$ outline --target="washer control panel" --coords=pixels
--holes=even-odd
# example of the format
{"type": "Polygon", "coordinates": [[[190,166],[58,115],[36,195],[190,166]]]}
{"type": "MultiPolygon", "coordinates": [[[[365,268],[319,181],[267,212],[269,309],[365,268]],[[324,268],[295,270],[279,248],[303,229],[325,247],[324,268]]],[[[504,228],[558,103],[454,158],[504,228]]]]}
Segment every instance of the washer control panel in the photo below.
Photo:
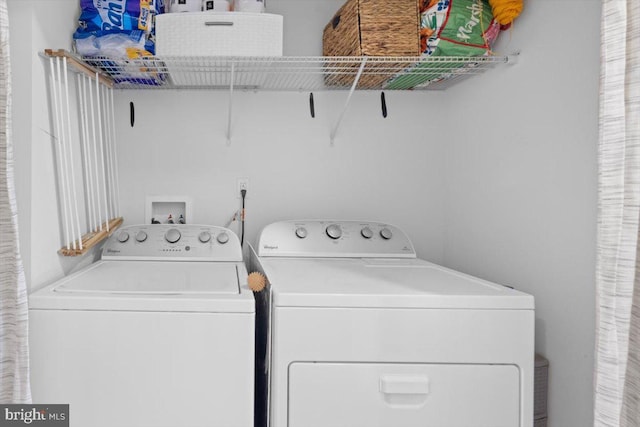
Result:
{"type": "Polygon", "coordinates": [[[415,258],[416,254],[413,246],[406,234],[396,227],[388,224],[375,222],[317,220],[278,221],[265,227],[259,235],[257,251],[259,256],[288,257],[366,257],[415,258]]]}
{"type": "Polygon", "coordinates": [[[135,225],[123,227],[114,231],[103,247],[101,259],[160,260],[193,261],[217,261],[242,262],[242,252],[239,239],[235,233],[228,229],[222,227],[206,225],[179,225],[173,224],[161,225],[156,224],[152,225],[135,225]]]}

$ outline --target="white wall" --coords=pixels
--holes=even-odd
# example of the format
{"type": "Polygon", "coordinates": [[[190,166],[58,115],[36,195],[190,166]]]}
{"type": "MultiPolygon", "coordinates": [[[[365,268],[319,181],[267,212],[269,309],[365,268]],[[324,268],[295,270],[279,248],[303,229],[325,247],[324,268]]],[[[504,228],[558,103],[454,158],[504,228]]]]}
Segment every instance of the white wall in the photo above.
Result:
{"type": "Polygon", "coordinates": [[[449,111],[452,115],[446,155],[446,210],[445,265],[494,281],[509,284],[536,297],[536,349],[550,360],[549,420],[552,427],[592,426],[592,382],[595,312],[595,253],[597,186],[597,162],[600,0],[525,1],[525,10],[511,34],[505,32],[500,49],[522,49],[519,64],[500,68],[447,91],[449,111]]]}
{"type": "MultiPolygon", "coordinates": [[[[188,195],[194,199],[195,222],[223,224],[240,205],[235,193],[237,177],[249,177],[247,240],[252,242],[261,226],[282,218],[329,217],[378,219],[395,223],[412,235],[420,256],[494,281],[511,284],[537,297],[537,349],[551,361],[550,426],[555,427],[591,425],[593,353],[598,55],[600,2],[596,0],[530,1],[512,33],[503,33],[500,49],[523,51],[518,65],[501,67],[441,93],[387,93],[389,118],[381,118],[378,93],[356,93],[333,148],[327,135],[347,94],[339,92],[315,93],[317,118],[308,117],[308,93],[239,93],[235,96],[231,146],[225,143],[227,93],[223,92],[119,91],[116,96],[123,214],[128,224],[143,222],[146,195],[188,195]],[[128,126],[128,102],[136,104],[136,126],[128,126]]],[[[43,67],[36,53],[45,48],[69,48],[78,8],[78,0],[9,0],[14,82],[14,125],[21,239],[30,285],[34,289],[93,259],[95,254],[71,262],[55,254],[61,243],[57,220],[51,137],[47,136],[48,124],[43,67]]],[[[285,14],[285,53],[289,55],[319,55],[321,30],[343,0],[269,0],[271,11],[285,14]]]]}
{"type": "Polygon", "coordinates": [[[442,168],[443,148],[439,138],[425,132],[422,124],[425,117],[436,120],[442,115],[438,107],[442,94],[427,94],[430,104],[424,105],[424,98],[416,94],[388,94],[389,118],[382,119],[378,93],[357,93],[332,148],[328,132],[345,98],[345,93],[316,93],[316,119],[309,118],[308,93],[274,94],[239,93],[235,98],[231,145],[227,147],[225,137],[227,95],[223,92],[186,92],[164,91],[149,92],[129,91],[118,95],[120,123],[127,123],[129,100],[135,103],[136,125],[118,128],[122,213],[128,223],[143,222],[146,195],[191,196],[194,202],[194,222],[224,224],[239,206],[236,190],[236,178],[248,177],[250,181],[247,203],[247,240],[253,242],[258,231],[267,223],[286,218],[358,218],[389,221],[405,229],[414,236],[421,255],[438,261],[442,260],[442,237],[444,221],[442,208],[444,176],[442,168]],[[164,105],[165,114],[158,113],[157,105],[164,105]]]}

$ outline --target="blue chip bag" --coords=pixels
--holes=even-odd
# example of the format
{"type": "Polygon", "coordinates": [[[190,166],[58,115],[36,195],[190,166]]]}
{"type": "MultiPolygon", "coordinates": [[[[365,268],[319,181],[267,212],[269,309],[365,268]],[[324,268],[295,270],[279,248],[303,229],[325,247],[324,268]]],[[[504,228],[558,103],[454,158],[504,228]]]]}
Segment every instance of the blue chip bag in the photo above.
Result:
{"type": "Polygon", "coordinates": [[[141,30],[147,32],[151,32],[151,13],[149,1],[141,0],[81,0],[81,14],[79,20],[79,25],[83,31],[94,32],[101,32],[141,30]]]}
{"type": "Polygon", "coordinates": [[[104,68],[116,83],[126,83],[152,85],[158,85],[163,83],[165,77],[145,65],[145,58],[151,57],[155,52],[155,38],[154,29],[155,15],[165,12],[165,0],[80,0],[81,11],[78,26],[73,36],[76,52],[85,57],[103,57],[111,59],[97,61],[94,65],[104,68]]]}
{"type": "MultiPolygon", "coordinates": [[[[87,39],[96,40],[108,35],[119,34],[123,41],[128,38],[140,40],[140,33],[144,34],[145,40],[143,44],[146,51],[153,54],[155,50],[154,41],[154,16],[165,11],[165,0],[80,0],[81,12],[77,29],[74,35],[77,50],[81,55],[83,49],[78,49],[80,45],[85,46],[87,39]]],[[[130,45],[125,45],[122,50],[123,55],[126,48],[130,48],[130,45]]],[[[101,45],[99,41],[93,45],[101,45]]]]}

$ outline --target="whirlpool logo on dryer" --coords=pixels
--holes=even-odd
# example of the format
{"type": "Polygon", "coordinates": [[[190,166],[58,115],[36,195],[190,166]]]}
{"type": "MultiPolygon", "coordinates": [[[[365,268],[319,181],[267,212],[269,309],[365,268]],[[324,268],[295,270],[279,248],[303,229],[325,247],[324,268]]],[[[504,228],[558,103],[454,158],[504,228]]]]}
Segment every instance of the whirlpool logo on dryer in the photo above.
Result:
{"type": "Polygon", "coordinates": [[[60,427],[69,427],[69,404],[39,405],[26,405],[10,404],[8,405],[0,405],[0,427],[9,426],[23,426],[60,427]]]}

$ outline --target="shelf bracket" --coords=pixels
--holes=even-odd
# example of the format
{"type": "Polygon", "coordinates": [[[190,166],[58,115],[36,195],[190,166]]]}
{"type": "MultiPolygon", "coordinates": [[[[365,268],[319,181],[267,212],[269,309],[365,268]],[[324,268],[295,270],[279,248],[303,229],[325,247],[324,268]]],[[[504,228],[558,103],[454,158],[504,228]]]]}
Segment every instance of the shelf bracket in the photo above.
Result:
{"type": "Polygon", "coordinates": [[[514,65],[518,63],[519,62],[520,50],[517,50],[510,53],[506,56],[506,63],[510,65],[514,65]]]}
{"type": "Polygon", "coordinates": [[[227,142],[227,146],[230,146],[231,142],[231,127],[232,117],[233,95],[234,84],[235,70],[235,62],[231,62],[230,81],[229,101],[228,108],[228,116],[226,136],[227,142]]]}
{"type": "Polygon", "coordinates": [[[330,135],[330,142],[331,146],[334,146],[335,137],[337,133],[339,127],[350,102],[352,96],[358,84],[363,71],[367,61],[367,56],[363,57],[363,58],[350,90],[343,108],[330,135]]]}

